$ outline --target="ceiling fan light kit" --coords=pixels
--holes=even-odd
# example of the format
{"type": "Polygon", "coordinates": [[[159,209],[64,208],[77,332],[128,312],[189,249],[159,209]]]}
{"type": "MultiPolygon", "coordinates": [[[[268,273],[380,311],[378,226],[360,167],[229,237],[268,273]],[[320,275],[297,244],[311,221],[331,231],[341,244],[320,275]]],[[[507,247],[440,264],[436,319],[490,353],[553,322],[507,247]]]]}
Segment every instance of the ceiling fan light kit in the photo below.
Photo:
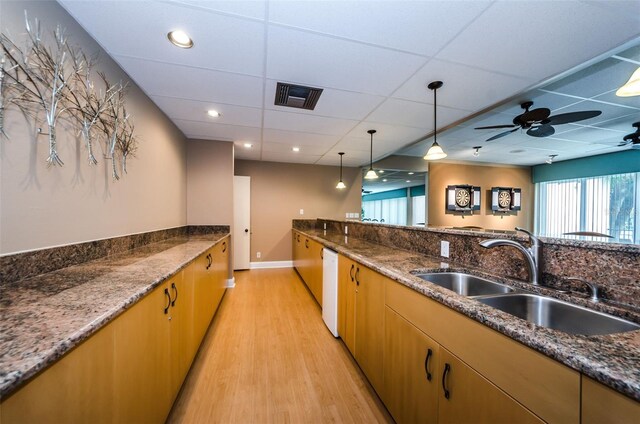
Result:
{"type": "Polygon", "coordinates": [[[621,87],[616,91],[616,95],[620,97],[627,97],[636,96],[640,95],[640,66],[634,73],[633,73],[628,81],[621,87]]]}
{"type": "Polygon", "coordinates": [[[437,90],[443,86],[443,81],[432,81],[428,86],[429,90],[433,90],[434,96],[434,141],[432,145],[428,150],[424,158],[426,160],[437,160],[445,158],[447,155],[443,150],[441,146],[437,142],[437,98],[436,94],[437,90]]]}
{"type": "Polygon", "coordinates": [[[625,136],[623,138],[624,141],[617,145],[620,147],[630,145],[632,149],[640,149],[640,121],[632,124],[633,127],[636,128],[636,131],[625,136]]]}

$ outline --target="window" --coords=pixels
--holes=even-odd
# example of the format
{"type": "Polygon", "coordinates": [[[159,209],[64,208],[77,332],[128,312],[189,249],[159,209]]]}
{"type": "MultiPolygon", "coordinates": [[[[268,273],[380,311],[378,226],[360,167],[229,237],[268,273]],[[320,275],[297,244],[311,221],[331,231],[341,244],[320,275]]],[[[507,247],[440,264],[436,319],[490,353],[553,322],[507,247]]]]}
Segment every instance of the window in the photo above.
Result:
{"type": "Polygon", "coordinates": [[[407,221],[407,197],[402,197],[400,198],[396,198],[380,200],[363,201],[363,218],[375,222],[382,222],[395,225],[406,225],[407,221]]]}
{"type": "Polygon", "coordinates": [[[416,196],[412,197],[412,221],[411,226],[418,226],[416,225],[425,226],[425,220],[426,204],[425,206],[426,198],[425,194],[424,195],[416,196]]]}
{"type": "MultiPolygon", "coordinates": [[[[613,175],[536,183],[536,232],[542,236],[555,237],[564,237],[563,233],[582,231],[602,233],[612,236],[611,241],[640,244],[640,220],[638,206],[640,199],[640,173],[627,173],[613,175]]],[[[605,241],[603,237],[589,237],[595,241],[605,241]]]]}

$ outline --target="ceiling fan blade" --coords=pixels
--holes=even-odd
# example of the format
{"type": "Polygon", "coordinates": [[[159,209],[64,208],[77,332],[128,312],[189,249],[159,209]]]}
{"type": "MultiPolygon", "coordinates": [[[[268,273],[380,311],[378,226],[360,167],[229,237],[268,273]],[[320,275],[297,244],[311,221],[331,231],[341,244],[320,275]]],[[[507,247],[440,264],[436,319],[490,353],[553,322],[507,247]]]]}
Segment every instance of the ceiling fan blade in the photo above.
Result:
{"type": "Polygon", "coordinates": [[[632,141],[624,141],[626,142],[622,142],[617,145],[619,147],[625,146],[632,143],[630,142],[632,141]]]}
{"type": "Polygon", "coordinates": [[[527,132],[528,135],[535,137],[547,137],[552,135],[555,133],[555,129],[550,125],[546,124],[547,125],[543,125],[529,129],[527,132]]]}
{"type": "Polygon", "coordinates": [[[473,129],[494,129],[513,128],[518,126],[511,124],[507,124],[509,125],[499,125],[491,126],[477,127],[473,129]]]}
{"type": "Polygon", "coordinates": [[[486,140],[487,141],[492,141],[510,134],[518,130],[520,128],[518,127],[511,130],[500,133],[486,140]]]}
{"type": "Polygon", "coordinates": [[[548,124],[555,125],[565,124],[569,123],[576,122],[588,119],[601,115],[601,111],[592,110],[594,111],[584,111],[567,113],[556,115],[550,116],[548,119],[548,124]]]}
{"type": "Polygon", "coordinates": [[[527,111],[517,117],[520,122],[531,123],[536,122],[540,122],[548,118],[550,114],[550,109],[546,108],[538,108],[531,111],[527,111]]]}

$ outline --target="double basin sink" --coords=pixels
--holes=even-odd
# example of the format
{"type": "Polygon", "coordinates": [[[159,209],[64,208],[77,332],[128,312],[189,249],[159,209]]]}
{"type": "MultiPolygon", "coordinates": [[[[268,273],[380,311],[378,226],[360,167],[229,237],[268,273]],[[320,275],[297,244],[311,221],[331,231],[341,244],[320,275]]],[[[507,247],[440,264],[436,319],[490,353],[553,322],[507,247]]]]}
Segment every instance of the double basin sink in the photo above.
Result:
{"type": "Polygon", "coordinates": [[[612,316],[549,297],[526,292],[522,290],[517,290],[509,286],[471,275],[457,272],[442,272],[438,273],[430,273],[414,274],[418,277],[464,296],[472,297],[482,303],[537,325],[571,334],[592,335],[599,335],[617,333],[640,329],[640,325],[612,316]]]}

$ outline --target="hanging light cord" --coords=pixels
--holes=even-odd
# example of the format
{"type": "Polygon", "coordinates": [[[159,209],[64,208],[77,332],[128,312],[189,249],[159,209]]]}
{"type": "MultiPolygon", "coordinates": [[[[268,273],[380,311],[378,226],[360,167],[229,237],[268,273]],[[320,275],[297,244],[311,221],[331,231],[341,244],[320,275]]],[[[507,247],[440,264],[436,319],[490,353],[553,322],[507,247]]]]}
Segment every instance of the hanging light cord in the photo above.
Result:
{"type": "Polygon", "coordinates": [[[437,114],[437,88],[433,88],[434,94],[434,143],[437,143],[437,120],[436,122],[437,114]]]}
{"type": "Polygon", "coordinates": [[[343,164],[342,159],[343,155],[341,153],[340,158],[340,181],[342,181],[342,170],[343,164]]]}
{"type": "Polygon", "coordinates": [[[370,133],[370,169],[372,169],[372,149],[373,137],[373,133],[370,133]]]}

